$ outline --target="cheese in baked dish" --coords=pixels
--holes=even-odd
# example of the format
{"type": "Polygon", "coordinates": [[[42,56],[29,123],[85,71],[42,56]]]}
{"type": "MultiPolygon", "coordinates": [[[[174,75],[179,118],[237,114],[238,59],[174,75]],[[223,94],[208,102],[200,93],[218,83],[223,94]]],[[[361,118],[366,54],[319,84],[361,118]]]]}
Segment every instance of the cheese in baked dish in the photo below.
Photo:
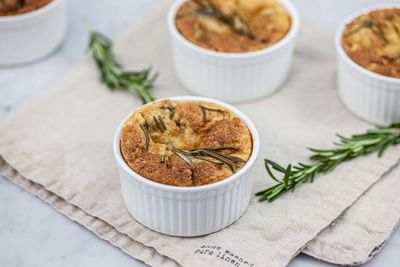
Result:
{"type": "Polygon", "coordinates": [[[400,78],[400,8],[386,9],[375,10],[360,16],[347,25],[343,33],[342,40],[342,44],[347,54],[357,63],[363,67],[373,72],[390,77],[400,78]]]}
{"type": "Polygon", "coordinates": [[[191,42],[201,47],[216,51],[225,52],[248,52],[262,49],[271,46],[283,38],[289,32],[291,25],[291,18],[281,4],[276,0],[188,0],[178,10],[175,21],[178,30],[182,36],[191,42]]]}
{"type": "Polygon", "coordinates": [[[227,178],[244,166],[252,154],[252,136],[246,124],[234,113],[214,103],[193,101],[165,100],[146,105],[133,113],[126,121],[121,129],[120,140],[120,149],[124,160],[132,170],[144,177],[158,183],[177,186],[196,186],[214,183],[227,178]]]}

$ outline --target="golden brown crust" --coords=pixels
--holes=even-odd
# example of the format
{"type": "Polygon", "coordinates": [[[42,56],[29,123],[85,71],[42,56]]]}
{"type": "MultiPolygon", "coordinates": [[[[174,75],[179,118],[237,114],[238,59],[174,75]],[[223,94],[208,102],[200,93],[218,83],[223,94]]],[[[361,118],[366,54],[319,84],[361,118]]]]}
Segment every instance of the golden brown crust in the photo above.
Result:
{"type": "Polygon", "coordinates": [[[240,141],[242,134],[242,121],[238,118],[234,118],[232,119],[223,119],[215,122],[210,128],[206,130],[201,141],[201,147],[212,147],[233,146],[240,141]]]}
{"type": "Polygon", "coordinates": [[[134,160],[128,161],[129,166],[138,173],[147,178],[156,182],[170,185],[191,186],[192,184],[192,172],[187,164],[181,160],[175,155],[170,155],[168,163],[163,163],[158,155],[151,153],[145,152],[141,152],[134,160]]]}
{"type": "Polygon", "coordinates": [[[358,64],[367,69],[376,73],[391,77],[400,78],[400,9],[385,9],[375,10],[360,16],[347,25],[343,33],[342,40],[342,44],[347,54],[358,64]]]}
{"type": "Polygon", "coordinates": [[[210,184],[224,179],[230,176],[244,165],[251,155],[252,149],[252,138],[249,130],[243,121],[232,112],[212,103],[192,101],[172,101],[166,100],[147,105],[132,114],[127,120],[121,130],[120,143],[121,153],[128,166],[142,176],[159,183],[178,186],[192,186],[210,184]]]}
{"type": "Polygon", "coordinates": [[[176,107],[175,112],[175,117],[180,118],[180,123],[186,123],[195,131],[199,130],[202,126],[203,127],[205,122],[203,118],[203,113],[201,108],[197,103],[193,102],[187,102],[181,104],[176,107]]]}
{"type": "Polygon", "coordinates": [[[34,11],[43,7],[53,1],[54,0],[36,0],[24,1],[6,0],[5,3],[0,3],[0,16],[9,16],[22,14],[34,11]]]}
{"type": "Polygon", "coordinates": [[[196,166],[193,172],[193,185],[199,186],[200,185],[204,185],[214,183],[218,181],[222,180],[231,175],[231,171],[225,168],[221,165],[214,164],[209,162],[206,162],[202,161],[204,162],[199,162],[196,166]]]}
{"type": "Polygon", "coordinates": [[[175,20],[178,31],[187,39],[191,42],[201,47],[217,51],[226,52],[248,52],[262,49],[272,45],[280,40],[289,32],[291,25],[291,18],[280,4],[275,0],[187,0],[179,9],[175,20]],[[252,35],[251,37],[237,32],[232,26],[221,18],[205,14],[197,2],[210,4],[225,17],[237,16],[248,28],[252,35]]]}

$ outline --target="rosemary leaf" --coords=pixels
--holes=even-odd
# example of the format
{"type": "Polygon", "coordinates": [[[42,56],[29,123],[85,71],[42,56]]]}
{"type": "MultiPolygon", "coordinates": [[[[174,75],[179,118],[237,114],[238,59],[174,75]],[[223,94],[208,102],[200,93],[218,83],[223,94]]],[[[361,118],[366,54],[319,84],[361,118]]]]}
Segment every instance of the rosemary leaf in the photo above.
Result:
{"type": "Polygon", "coordinates": [[[223,110],[219,109],[206,107],[202,105],[199,105],[200,108],[207,111],[216,112],[223,112],[223,110]]]}
{"type": "Polygon", "coordinates": [[[289,164],[286,170],[283,181],[285,189],[289,189],[290,185],[289,184],[289,180],[291,172],[292,165],[290,164],[289,164]]]}
{"type": "Polygon", "coordinates": [[[226,164],[231,170],[235,170],[236,168],[236,163],[227,157],[226,158],[223,154],[217,153],[213,151],[209,150],[203,150],[199,150],[206,155],[222,162],[226,164]]]}
{"type": "Polygon", "coordinates": [[[221,162],[217,162],[208,158],[204,156],[199,156],[201,155],[197,156],[196,155],[196,159],[203,160],[201,161],[206,161],[212,163],[216,165],[223,165],[225,164],[221,162]]]}
{"type": "Polygon", "coordinates": [[[198,148],[185,151],[173,148],[173,151],[179,153],[180,158],[185,161],[193,167],[193,163],[189,157],[193,157],[194,159],[206,161],[219,165],[226,164],[234,174],[239,166],[240,168],[240,163],[246,162],[246,161],[236,156],[226,155],[217,151],[224,150],[239,150],[235,147],[210,147],[208,148],[198,148]],[[190,164],[189,163],[190,160],[190,164]]]}
{"type": "Polygon", "coordinates": [[[274,169],[280,172],[285,173],[286,170],[282,166],[275,162],[271,160],[266,159],[266,161],[265,159],[266,164],[270,164],[272,167],[274,169]]]}
{"type": "Polygon", "coordinates": [[[160,123],[162,128],[163,128],[163,131],[166,131],[167,129],[166,125],[164,121],[164,120],[161,115],[158,115],[158,119],[160,123]]]}
{"type": "Polygon", "coordinates": [[[164,122],[165,121],[163,121],[161,116],[153,116],[154,122],[155,122],[158,129],[162,132],[164,132],[166,129],[164,122]]]}
{"type": "Polygon", "coordinates": [[[227,147],[221,146],[223,147],[202,147],[190,150],[190,151],[203,150],[217,151],[222,150],[239,150],[239,148],[235,147],[225,146],[227,147]]]}
{"type": "Polygon", "coordinates": [[[275,177],[275,176],[271,170],[269,166],[269,164],[267,160],[265,160],[265,167],[268,173],[272,179],[279,183],[283,182],[282,181],[275,177]]]}
{"type": "Polygon", "coordinates": [[[187,156],[185,152],[180,150],[174,149],[173,148],[172,152],[175,153],[175,154],[189,165],[192,170],[194,167],[193,161],[188,157],[187,156]]]}
{"type": "Polygon", "coordinates": [[[143,132],[145,139],[145,147],[146,151],[148,151],[150,142],[150,137],[147,127],[141,124],[140,125],[140,126],[143,132]]]}

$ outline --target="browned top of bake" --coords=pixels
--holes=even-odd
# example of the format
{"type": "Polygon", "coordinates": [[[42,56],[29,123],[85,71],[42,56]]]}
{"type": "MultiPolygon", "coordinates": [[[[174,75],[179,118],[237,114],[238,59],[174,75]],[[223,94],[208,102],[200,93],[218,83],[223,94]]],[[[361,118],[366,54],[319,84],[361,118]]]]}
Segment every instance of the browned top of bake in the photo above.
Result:
{"type": "Polygon", "coordinates": [[[178,186],[193,186],[209,184],[225,179],[241,168],[251,156],[252,148],[252,138],[249,130],[243,121],[236,115],[230,111],[213,103],[193,101],[177,101],[165,100],[145,106],[132,114],[127,120],[121,130],[120,143],[121,152],[125,161],[132,170],[146,178],[159,183],[178,186]]]}
{"type": "Polygon", "coordinates": [[[46,5],[52,1],[53,0],[4,0],[0,1],[0,16],[8,16],[21,14],[30,12],[38,9],[46,5]]]}
{"type": "Polygon", "coordinates": [[[342,38],[342,44],[347,54],[357,63],[367,69],[376,73],[391,77],[395,77],[400,78],[400,8],[382,9],[369,12],[358,17],[346,26],[342,38]]]}
{"type": "Polygon", "coordinates": [[[283,7],[275,0],[187,0],[179,9],[176,16],[176,25],[179,32],[187,39],[191,42],[201,47],[217,51],[226,52],[247,52],[262,49],[272,45],[280,40],[289,32],[291,25],[291,19],[283,7]],[[246,29],[245,34],[234,29],[242,29],[246,29]],[[232,25],[239,25],[236,28],[232,25]]]}

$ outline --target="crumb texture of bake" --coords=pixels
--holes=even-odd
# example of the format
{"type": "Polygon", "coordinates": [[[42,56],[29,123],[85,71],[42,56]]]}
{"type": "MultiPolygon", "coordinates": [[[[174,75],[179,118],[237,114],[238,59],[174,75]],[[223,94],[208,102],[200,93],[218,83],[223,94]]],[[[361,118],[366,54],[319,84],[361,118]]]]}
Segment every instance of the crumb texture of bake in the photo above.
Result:
{"type": "Polygon", "coordinates": [[[0,0],[0,16],[9,16],[22,14],[30,12],[38,9],[48,4],[54,0],[0,0]]]}
{"type": "Polygon", "coordinates": [[[373,72],[390,77],[400,78],[400,8],[394,8],[392,9],[383,9],[375,10],[359,16],[346,26],[342,38],[342,46],[350,58],[363,67],[373,72]]]}
{"type": "Polygon", "coordinates": [[[281,4],[276,0],[188,0],[181,6],[177,12],[175,20],[176,26],[181,35],[192,43],[204,48],[216,51],[234,53],[256,51],[271,46],[283,38],[289,31],[291,27],[291,18],[281,4]]]}
{"type": "Polygon", "coordinates": [[[235,114],[227,109],[213,103],[200,101],[165,100],[149,104],[134,112],[125,122],[120,132],[120,148],[123,159],[132,170],[144,177],[158,183],[177,186],[196,186],[214,183],[230,176],[244,166],[252,154],[252,136],[246,124],[235,114]]]}

